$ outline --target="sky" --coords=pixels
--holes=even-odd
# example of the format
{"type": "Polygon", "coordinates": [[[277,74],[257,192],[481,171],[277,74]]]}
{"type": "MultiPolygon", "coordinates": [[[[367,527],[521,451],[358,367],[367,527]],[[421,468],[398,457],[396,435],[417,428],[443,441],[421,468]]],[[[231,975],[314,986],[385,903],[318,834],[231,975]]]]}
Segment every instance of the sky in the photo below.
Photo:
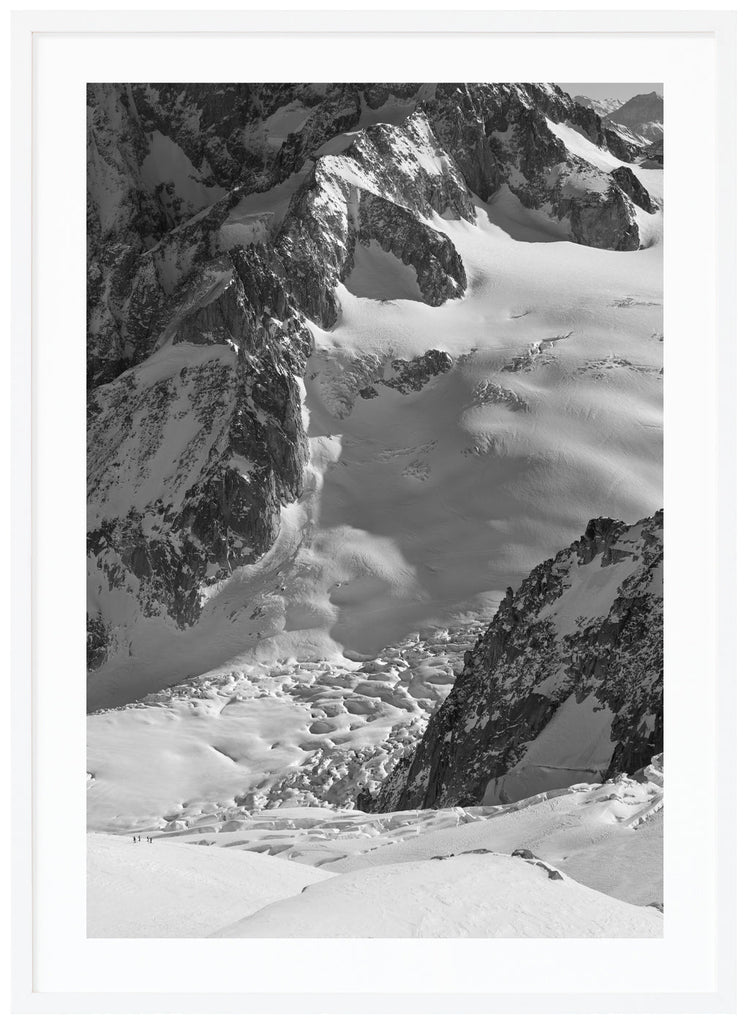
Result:
{"type": "Polygon", "coordinates": [[[633,96],[643,93],[649,93],[653,91],[663,93],[662,83],[562,83],[556,83],[572,96],[578,94],[585,95],[593,99],[617,98],[625,102],[633,96]]]}

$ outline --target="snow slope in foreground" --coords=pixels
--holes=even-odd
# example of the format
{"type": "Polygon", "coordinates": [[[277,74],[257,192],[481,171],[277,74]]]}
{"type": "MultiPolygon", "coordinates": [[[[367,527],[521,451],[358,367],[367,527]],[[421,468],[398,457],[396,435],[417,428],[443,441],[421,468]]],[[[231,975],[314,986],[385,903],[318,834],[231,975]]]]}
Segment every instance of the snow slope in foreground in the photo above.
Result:
{"type": "Polygon", "coordinates": [[[87,934],[89,938],[150,938],[203,937],[235,920],[242,914],[251,914],[271,902],[297,894],[307,885],[328,878],[327,872],[311,867],[249,853],[164,842],[133,842],[131,838],[90,834],[88,840],[87,934]]]}
{"type": "Polygon", "coordinates": [[[528,848],[582,884],[619,899],[641,905],[663,901],[663,779],[658,757],[642,782],[626,776],[601,784],[584,783],[527,798],[517,803],[495,807],[449,808],[374,814],[351,811],[334,813],[313,808],[256,813],[250,819],[205,827],[180,836],[184,841],[212,844],[263,853],[340,873],[356,872],[366,868],[458,854],[478,848],[509,854],[517,848],[528,848]]]}
{"type": "Polygon", "coordinates": [[[449,829],[425,831],[407,842],[382,846],[361,857],[350,856],[325,865],[334,873],[355,871],[365,864],[370,866],[460,854],[474,848],[485,848],[495,852],[509,853],[518,848],[527,848],[583,885],[632,904],[663,903],[663,828],[662,795],[650,786],[624,778],[598,786],[577,785],[568,790],[543,794],[504,807],[463,809],[466,815],[476,811],[475,820],[449,829]]]}
{"type": "Polygon", "coordinates": [[[582,784],[501,807],[452,808],[376,815],[311,808],[256,813],[248,820],[206,825],[187,834],[159,835],[153,843],[133,843],[131,837],[89,835],[89,933],[90,937],[253,936],[399,936],[652,937],[661,934],[662,915],[648,904],[662,904],[662,774],[658,757],[641,782],[625,776],[603,785],[582,784]],[[546,866],[509,856],[518,848],[527,849],[546,866]]]}
{"type": "Polygon", "coordinates": [[[587,888],[540,865],[511,856],[476,852],[443,860],[389,865],[327,880],[219,932],[218,937],[382,937],[629,938],[659,938],[663,931],[663,915],[653,908],[631,906],[587,888]]]}

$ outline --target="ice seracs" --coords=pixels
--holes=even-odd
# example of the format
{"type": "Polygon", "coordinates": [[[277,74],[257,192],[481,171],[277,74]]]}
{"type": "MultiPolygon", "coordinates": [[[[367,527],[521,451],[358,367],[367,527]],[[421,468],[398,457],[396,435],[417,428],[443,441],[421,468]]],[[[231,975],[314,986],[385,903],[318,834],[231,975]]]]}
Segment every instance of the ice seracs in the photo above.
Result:
{"type": "Polygon", "coordinates": [[[474,644],[485,624],[467,620],[459,626],[415,634],[367,662],[286,659],[282,662],[238,668],[224,675],[195,678],[139,701],[88,717],[88,763],[92,778],[88,791],[88,826],[97,830],[125,832],[131,829],[190,830],[214,821],[233,829],[259,809],[296,805],[353,808],[360,793],[379,783],[399,757],[421,736],[431,712],[442,702],[463,664],[464,652],[474,644]]]}

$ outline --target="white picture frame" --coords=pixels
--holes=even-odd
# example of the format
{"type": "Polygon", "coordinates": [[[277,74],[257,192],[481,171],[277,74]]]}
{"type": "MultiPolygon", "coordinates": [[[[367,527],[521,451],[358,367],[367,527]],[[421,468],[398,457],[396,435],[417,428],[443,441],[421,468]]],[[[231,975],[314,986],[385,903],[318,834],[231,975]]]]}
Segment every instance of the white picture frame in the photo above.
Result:
{"type": "Polygon", "coordinates": [[[736,232],[727,197],[735,192],[735,16],[727,12],[247,12],[48,12],[16,13],[13,24],[13,325],[13,663],[12,667],[13,995],[16,1012],[387,1013],[601,1012],[614,1011],[722,1012],[732,1010],[735,998],[735,808],[736,574],[730,551],[735,509],[736,232]],[[85,938],[84,748],[83,537],[85,457],[84,405],[85,351],[85,80],[303,80],[302,54],[312,52],[331,80],[424,80],[429,58],[447,80],[481,79],[494,61],[500,80],[619,80],[625,44],[629,58],[627,80],[662,80],[667,108],[665,251],[665,467],[667,562],[665,623],[667,787],[665,938],[658,940],[280,940],[252,947],[201,940],[90,940],[85,938]],[[689,166],[684,121],[695,104],[705,142],[698,161],[699,205],[690,222],[679,168],[689,166]],[[277,44],[274,78],[267,77],[267,41],[277,44]],[[697,572],[687,558],[695,535],[699,538],[697,572]],[[692,73],[700,75],[702,96],[693,94],[692,73]],[[686,756],[698,736],[698,762],[686,756]],[[697,474],[698,487],[684,485],[687,474],[697,474]]]}

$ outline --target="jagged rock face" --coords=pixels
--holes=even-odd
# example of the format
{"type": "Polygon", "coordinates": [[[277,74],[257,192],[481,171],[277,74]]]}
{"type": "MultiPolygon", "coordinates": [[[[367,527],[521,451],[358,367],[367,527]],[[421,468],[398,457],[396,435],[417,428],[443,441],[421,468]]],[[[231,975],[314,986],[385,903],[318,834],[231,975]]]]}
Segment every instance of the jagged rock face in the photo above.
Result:
{"type": "Polygon", "coordinates": [[[276,534],[281,507],[299,496],[307,451],[297,379],[311,348],[310,334],[294,314],[281,322],[252,303],[243,285],[244,279],[277,309],[277,279],[250,253],[236,253],[226,262],[230,269],[206,303],[174,324],[172,344],[157,358],[92,391],[89,402],[89,555],[112,587],[133,588],[146,615],[164,609],[178,624],[193,624],[200,611],[200,587],[227,576],[236,566],[253,561],[271,546],[276,534]]]}
{"type": "Polygon", "coordinates": [[[304,312],[326,328],[331,327],[338,313],[333,290],[351,271],[356,244],[375,242],[414,269],[424,301],[435,306],[465,293],[466,277],[462,261],[449,238],[426,222],[435,213],[475,220],[474,206],[459,169],[445,154],[430,166],[424,165],[423,154],[432,154],[438,145],[423,114],[415,113],[400,127],[376,124],[356,138],[342,154],[319,156],[305,184],[294,199],[275,243],[290,283],[304,312]]]}
{"type": "Polygon", "coordinates": [[[640,161],[640,166],[644,168],[650,168],[659,169],[663,167],[664,159],[664,142],[663,137],[655,141],[645,148],[640,161]]]}
{"type": "Polygon", "coordinates": [[[465,660],[465,668],[412,754],[397,765],[373,801],[377,810],[509,802],[572,782],[597,781],[619,772],[631,773],[645,766],[662,746],[663,677],[662,612],[663,516],[661,512],[632,526],[607,519],[592,520],[582,538],[533,570],[514,595],[510,589],[485,634],[465,660]]]}
{"type": "Polygon", "coordinates": [[[654,213],[658,208],[638,179],[629,167],[621,166],[610,173],[618,186],[633,203],[648,213],[654,213]]]}
{"type": "Polygon", "coordinates": [[[101,614],[95,616],[87,615],[87,665],[90,670],[98,668],[107,660],[110,641],[109,629],[101,614]]]}
{"type": "Polygon", "coordinates": [[[276,217],[274,247],[301,310],[327,328],[337,312],[329,291],[346,272],[357,232],[400,250],[423,252],[417,274],[426,276],[426,301],[434,304],[461,293],[463,270],[447,239],[425,222],[434,214],[474,219],[470,189],[485,200],[506,183],[526,206],[546,205],[560,220],[594,193],[600,228],[584,230],[586,218],[576,217],[575,241],[616,249],[634,246],[637,233],[613,179],[572,155],[547,126],[546,117],[574,125],[593,141],[629,161],[639,150],[556,87],[529,85],[377,85],[248,85],[92,85],[89,89],[88,159],[89,373],[92,385],[105,382],[147,356],[147,347],[183,294],[188,295],[211,259],[224,250],[219,231],[246,195],[267,195],[293,173],[303,178],[285,218],[276,217]],[[399,125],[377,124],[346,138],[365,109],[396,96],[404,112],[399,125]]]}
{"type": "MultiPolygon", "coordinates": [[[[423,299],[434,306],[464,293],[465,270],[450,240],[427,222],[434,212],[474,219],[474,206],[457,168],[445,157],[424,167],[422,154],[437,148],[424,117],[412,117],[402,129],[377,124],[342,151],[311,162],[273,231],[253,231],[251,244],[230,245],[246,224],[242,204],[276,172],[259,172],[250,152],[237,171],[233,100],[248,104],[247,94],[229,90],[203,113],[210,125],[201,141],[184,135],[205,92],[94,87],[91,105],[89,351],[89,565],[93,591],[90,667],[100,666],[112,641],[95,598],[103,589],[128,591],[145,615],[166,614],[182,627],[196,622],[206,589],[267,551],[277,535],[281,508],[300,496],[307,450],[298,382],[313,344],[303,316],[331,327],[337,312],[335,289],[351,264],[356,245],[375,242],[415,269],[423,299]],[[154,137],[173,162],[175,153],[164,143],[168,109],[175,122],[171,132],[190,170],[166,196],[160,185],[144,200],[154,137]],[[225,193],[233,172],[244,182],[225,193]],[[193,202],[208,204],[195,214],[193,202]]],[[[333,135],[360,117],[360,101],[346,115],[335,106],[347,93],[341,86],[326,96],[301,149],[314,144],[324,123],[333,135]]]]}
{"type": "Polygon", "coordinates": [[[585,244],[601,248],[612,248],[623,251],[638,249],[640,240],[638,227],[634,219],[632,205],[621,187],[613,185],[605,195],[589,195],[581,201],[572,200],[567,206],[561,202],[560,209],[565,211],[570,218],[574,238],[579,239],[583,238],[585,244]],[[609,244],[614,239],[614,245],[609,244]]]}
{"type": "Polygon", "coordinates": [[[608,126],[604,123],[604,140],[609,151],[618,159],[628,162],[640,163],[645,147],[645,140],[630,133],[620,126],[616,125],[608,126]]]}
{"type": "MultiPolygon", "coordinates": [[[[414,271],[422,301],[434,307],[463,296],[468,284],[461,258],[437,218],[475,221],[475,196],[485,201],[504,184],[525,204],[567,221],[576,242],[615,249],[638,246],[635,206],[646,209],[647,194],[633,174],[613,176],[572,155],[548,126],[548,119],[572,124],[601,146],[625,148],[624,139],[554,86],[293,84],[281,85],[90,85],[88,92],[88,155],[89,611],[95,626],[91,665],[99,665],[116,632],[101,613],[103,592],[126,591],[144,615],[166,615],[183,627],[197,621],[206,589],[266,552],[276,538],[281,508],[300,495],[307,452],[298,381],[313,343],[306,318],[328,330],[338,316],[337,290],[354,266],[356,248],[375,245],[414,271]]],[[[429,377],[446,369],[426,353],[424,365],[400,378],[429,377]]],[[[382,376],[378,365],[351,393],[382,376]]]]}
{"type": "MultiPolygon", "coordinates": [[[[586,245],[617,250],[638,249],[640,238],[633,208],[618,180],[571,153],[548,126],[548,120],[570,124],[597,145],[610,150],[618,159],[631,160],[640,153],[640,148],[604,126],[594,110],[574,102],[556,86],[520,85],[438,86],[434,99],[424,104],[435,130],[445,149],[452,152],[470,188],[485,201],[506,184],[526,208],[544,208],[557,220],[569,219],[572,240],[586,245]]],[[[636,194],[650,204],[647,191],[638,182],[636,194]]]]}
{"type": "Polygon", "coordinates": [[[359,394],[365,398],[374,398],[378,394],[375,385],[385,386],[406,394],[421,390],[432,378],[446,372],[452,367],[453,359],[448,353],[437,350],[430,350],[423,355],[410,360],[395,359],[390,362],[392,375],[388,377],[378,377],[370,384],[360,390],[359,394]]]}
{"type": "MultiPolygon", "coordinates": [[[[569,123],[620,158],[631,160],[639,150],[556,87],[532,85],[330,85],[291,84],[282,86],[258,85],[94,85],[89,88],[89,369],[94,383],[111,378],[138,359],[162,287],[173,290],[177,282],[163,281],[178,271],[178,284],[217,250],[215,231],[245,194],[266,193],[293,174],[305,171],[314,179],[286,219],[284,264],[304,311],[328,327],[335,305],[315,294],[319,287],[301,288],[311,256],[320,255],[295,220],[317,216],[338,188],[347,202],[354,195],[356,175],[362,173],[359,186],[422,220],[434,212],[473,219],[467,186],[484,200],[506,182],[525,204],[535,207],[546,202],[562,218],[565,193],[590,191],[577,181],[580,172],[597,180],[592,190],[603,193],[615,183],[570,154],[548,128],[545,118],[569,123]],[[380,105],[394,95],[412,112],[398,126],[375,124],[356,135],[340,156],[323,153],[329,143],[357,126],[364,108],[380,105]],[[149,251],[182,224],[186,230],[153,253],[149,251]],[[417,162],[426,151],[432,160],[430,169],[417,162]],[[190,220],[210,206],[209,219],[190,220]],[[433,134],[445,153],[433,152],[433,134]],[[292,246],[302,243],[295,260],[292,246]],[[566,168],[555,181],[555,168],[566,168]]],[[[629,244],[633,234],[626,223],[618,234],[580,232],[575,241],[617,249],[629,244]]],[[[335,257],[329,277],[340,271],[335,257]]]]}
{"type": "Polygon", "coordinates": [[[594,111],[601,119],[602,136],[605,143],[610,152],[619,159],[626,161],[633,161],[641,155],[641,150],[646,144],[646,139],[628,129],[624,123],[620,123],[615,116],[615,112],[623,106],[622,101],[610,98],[598,100],[582,95],[577,95],[572,98],[577,105],[594,111]]]}
{"type": "Polygon", "coordinates": [[[328,408],[340,420],[347,418],[352,412],[358,398],[375,399],[382,393],[381,388],[387,388],[406,394],[421,391],[435,378],[451,369],[453,365],[452,355],[444,351],[433,349],[410,360],[392,357],[391,352],[366,354],[347,362],[344,370],[338,371],[326,379],[322,387],[328,408]]]}

